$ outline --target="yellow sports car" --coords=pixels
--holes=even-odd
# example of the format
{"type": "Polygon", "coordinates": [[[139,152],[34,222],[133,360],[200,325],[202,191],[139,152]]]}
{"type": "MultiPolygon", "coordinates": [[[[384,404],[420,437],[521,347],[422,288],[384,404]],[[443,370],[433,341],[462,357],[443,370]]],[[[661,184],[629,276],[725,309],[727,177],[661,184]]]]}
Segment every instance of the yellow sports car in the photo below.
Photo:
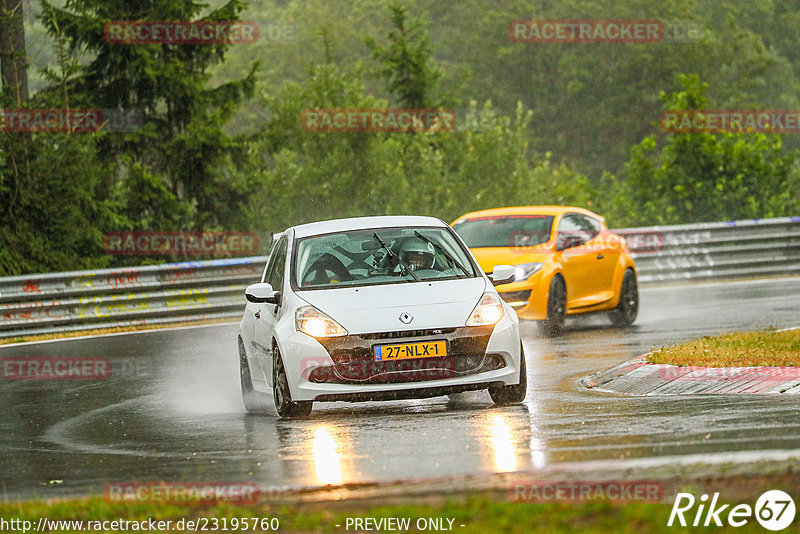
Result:
{"type": "Polygon", "coordinates": [[[539,321],[539,329],[543,334],[556,335],[562,331],[567,316],[593,312],[607,312],[615,326],[627,326],[634,322],[638,314],[639,300],[635,265],[623,238],[609,231],[603,217],[583,208],[556,206],[527,206],[492,209],[468,213],[458,218],[452,226],[470,248],[484,272],[491,272],[495,265],[509,264],[517,268],[514,282],[496,287],[500,294],[517,312],[520,318],[539,321]]]}

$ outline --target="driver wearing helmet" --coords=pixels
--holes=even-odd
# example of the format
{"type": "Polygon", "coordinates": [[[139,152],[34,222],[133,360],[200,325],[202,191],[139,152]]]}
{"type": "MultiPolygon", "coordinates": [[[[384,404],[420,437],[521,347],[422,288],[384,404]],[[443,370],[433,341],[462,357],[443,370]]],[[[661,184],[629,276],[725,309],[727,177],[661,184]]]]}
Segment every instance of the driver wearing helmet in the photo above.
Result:
{"type": "Polygon", "coordinates": [[[433,247],[428,243],[416,237],[408,240],[403,244],[401,255],[402,261],[413,271],[428,269],[433,268],[435,261],[435,256],[433,247]]]}

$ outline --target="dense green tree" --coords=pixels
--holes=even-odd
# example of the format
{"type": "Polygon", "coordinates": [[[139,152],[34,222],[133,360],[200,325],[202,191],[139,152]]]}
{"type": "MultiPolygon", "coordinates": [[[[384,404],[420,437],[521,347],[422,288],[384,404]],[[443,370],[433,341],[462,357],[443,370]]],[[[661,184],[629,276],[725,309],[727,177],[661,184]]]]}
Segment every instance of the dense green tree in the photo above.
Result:
{"type": "Polygon", "coordinates": [[[14,41],[4,12],[3,50],[5,55],[3,63],[3,92],[0,96],[0,104],[9,114],[3,118],[0,134],[0,276],[49,271],[88,268],[107,264],[109,258],[103,253],[103,228],[111,229],[122,223],[117,213],[121,207],[110,200],[109,166],[102,163],[97,156],[97,144],[105,134],[101,133],[15,131],[16,112],[21,108],[65,108],[80,106],[80,99],[71,102],[66,87],[57,84],[67,79],[68,65],[54,66],[50,71],[60,90],[41,92],[28,99],[24,70],[24,57],[19,48],[21,41],[14,41]]]}
{"type": "Polygon", "coordinates": [[[1,81],[0,86],[8,101],[20,103],[27,101],[29,92],[28,84],[26,50],[23,5],[22,0],[0,0],[0,67],[1,81]]]}
{"type": "MultiPolygon", "coordinates": [[[[649,136],[631,149],[631,158],[627,165],[626,180],[617,189],[611,208],[615,224],[648,225],[743,219],[788,215],[787,208],[796,206],[792,185],[797,183],[797,152],[784,153],[780,136],[773,133],[672,133],[659,151],[655,137],[649,136]]],[[[684,90],[670,95],[662,93],[661,98],[667,110],[708,109],[707,85],[694,76],[680,76],[684,90]]]]}
{"type": "Polygon", "coordinates": [[[551,161],[551,154],[537,154],[531,145],[529,126],[532,114],[519,106],[514,116],[500,115],[488,101],[480,106],[474,101],[455,131],[432,131],[397,133],[365,132],[313,132],[302,129],[298,117],[306,108],[383,108],[388,102],[369,95],[358,75],[344,72],[334,65],[322,65],[311,70],[306,83],[293,83],[263,100],[264,112],[272,118],[263,135],[253,141],[251,152],[255,157],[251,171],[259,184],[250,200],[247,216],[272,231],[297,223],[336,217],[391,214],[428,214],[450,221],[467,211],[509,205],[564,203],[591,206],[596,193],[585,177],[551,161]]]}
{"type": "Polygon", "coordinates": [[[400,106],[411,109],[436,107],[439,103],[432,94],[442,72],[432,64],[432,50],[422,19],[409,20],[407,9],[399,4],[390,4],[389,8],[391,12],[392,28],[388,35],[388,44],[380,45],[373,37],[367,37],[365,41],[373,56],[380,66],[380,75],[385,80],[387,89],[396,99],[400,106]]]}
{"type": "MultiPolygon", "coordinates": [[[[669,134],[658,130],[658,115],[665,108],[800,109],[800,39],[796,31],[800,1],[734,0],[712,3],[689,0],[654,1],[568,0],[531,4],[524,1],[434,0],[332,2],[328,0],[217,0],[209,7],[194,0],[47,0],[30,4],[26,17],[32,85],[31,107],[126,108],[140,113],[143,121],[130,130],[89,134],[0,132],[0,274],[107,265],[100,241],[108,230],[278,229],[307,220],[367,214],[426,213],[449,220],[469,210],[513,204],[575,204],[597,209],[615,226],[797,214],[800,210],[800,178],[793,149],[800,146],[800,137],[756,134],[669,134]],[[515,43],[508,36],[509,23],[516,19],[655,19],[696,30],[689,38],[647,44],[515,43]],[[349,133],[304,131],[299,121],[304,109],[319,107],[380,108],[458,106],[455,132],[349,133]],[[258,42],[246,45],[110,45],[102,35],[107,20],[144,20],[255,20],[262,31],[258,42]],[[705,84],[680,74],[701,73],[705,84]]],[[[112,261],[140,262],[146,259],[128,257],[112,261]]]]}
{"type": "MultiPolygon", "coordinates": [[[[14,169],[0,151],[0,275],[17,275],[26,273],[86,269],[107,265],[110,258],[103,253],[103,231],[118,227],[122,222],[117,214],[120,207],[109,200],[107,176],[110,169],[97,159],[96,150],[97,134],[47,132],[34,135],[26,144],[31,153],[26,169],[14,169]],[[18,172],[15,180],[10,179],[18,172]]],[[[21,142],[8,133],[0,146],[21,142]]]]}
{"type": "MultiPolygon", "coordinates": [[[[652,133],[662,140],[653,125],[661,108],[657,97],[660,90],[679,91],[676,75],[696,71],[710,84],[709,95],[722,106],[792,109],[800,106],[800,69],[797,56],[800,45],[796,23],[800,18],[797,1],[735,0],[720,2],[632,0],[572,0],[532,3],[522,0],[501,0],[490,3],[480,0],[410,0],[402,2],[409,19],[425,18],[433,59],[441,71],[435,96],[462,102],[491,100],[498,111],[512,116],[518,100],[535,113],[530,126],[538,149],[552,152],[554,160],[580,170],[596,183],[604,170],[618,174],[628,157],[629,147],[652,133]],[[508,28],[512,19],[658,19],[676,28],[699,24],[700,31],[687,38],[647,44],[534,44],[510,42],[508,28]]],[[[393,30],[385,0],[355,0],[351,2],[251,0],[241,17],[258,21],[263,35],[256,44],[233,47],[213,70],[218,84],[248,76],[254,58],[264,60],[257,77],[272,91],[288,80],[302,82],[309,66],[324,62],[350,67],[372,56],[363,36],[386,36],[393,30]]],[[[232,132],[253,132],[264,117],[256,105],[247,106],[228,127],[232,132]]],[[[368,91],[394,102],[393,95],[379,77],[364,80],[368,91]]],[[[800,135],[785,138],[786,147],[800,146],[800,135]]],[[[391,44],[387,37],[377,41],[391,44]]]]}
{"type": "Polygon", "coordinates": [[[224,133],[223,126],[243,99],[252,94],[254,87],[254,64],[246,77],[209,88],[210,68],[223,61],[230,44],[117,44],[106,41],[103,30],[105,22],[130,19],[159,21],[170,20],[188,21],[193,20],[228,21],[237,19],[245,4],[239,0],[232,0],[205,14],[203,4],[193,0],[154,0],[142,1],[120,0],[67,0],[62,10],[43,0],[43,21],[50,34],[64,37],[71,52],[86,63],[71,83],[71,92],[84,97],[96,108],[129,109],[142,116],[142,128],[101,139],[100,158],[115,165],[118,198],[124,202],[123,212],[137,228],[168,230],[223,227],[236,218],[236,205],[244,201],[247,187],[241,175],[228,171],[229,160],[238,149],[234,141],[224,133]]]}

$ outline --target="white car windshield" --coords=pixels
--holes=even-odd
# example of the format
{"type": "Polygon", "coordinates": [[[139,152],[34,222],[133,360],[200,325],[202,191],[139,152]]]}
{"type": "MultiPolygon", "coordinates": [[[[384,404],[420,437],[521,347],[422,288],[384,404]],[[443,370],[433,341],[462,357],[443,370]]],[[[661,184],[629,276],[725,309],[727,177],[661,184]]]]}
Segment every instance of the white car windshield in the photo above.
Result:
{"type": "Polygon", "coordinates": [[[292,271],[293,285],[298,290],[425,281],[472,277],[478,276],[468,255],[458,241],[444,228],[419,227],[415,228],[378,228],[328,234],[298,239],[292,271]]]}

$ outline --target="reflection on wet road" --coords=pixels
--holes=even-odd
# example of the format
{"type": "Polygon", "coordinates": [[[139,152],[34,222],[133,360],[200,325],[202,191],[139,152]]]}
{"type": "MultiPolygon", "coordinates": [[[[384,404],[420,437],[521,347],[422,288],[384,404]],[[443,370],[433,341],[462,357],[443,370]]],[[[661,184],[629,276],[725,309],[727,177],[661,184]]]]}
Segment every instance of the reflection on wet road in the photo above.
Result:
{"type": "Polygon", "coordinates": [[[485,392],[465,394],[455,402],[444,398],[383,403],[317,403],[310,420],[288,421],[245,414],[240,402],[234,324],[0,348],[0,356],[91,356],[111,358],[114,372],[106,381],[0,381],[0,451],[0,488],[8,498],[102,490],[106,482],[151,480],[256,482],[264,489],[544,469],[557,463],[765,449],[800,449],[800,410],[794,398],[730,396],[631,398],[583,390],[576,383],[581,376],[614,365],[658,345],[725,331],[800,325],[800,278],[783,280],[646,289],[642,294],[642,312],[635,326],[625,329],[610,328],[604,316],[575,322],[562,338],[538,338],[533,324],[524,324],[523,333],[529,373],[529,394],[524,406],[494,407],[485,392]]]}

